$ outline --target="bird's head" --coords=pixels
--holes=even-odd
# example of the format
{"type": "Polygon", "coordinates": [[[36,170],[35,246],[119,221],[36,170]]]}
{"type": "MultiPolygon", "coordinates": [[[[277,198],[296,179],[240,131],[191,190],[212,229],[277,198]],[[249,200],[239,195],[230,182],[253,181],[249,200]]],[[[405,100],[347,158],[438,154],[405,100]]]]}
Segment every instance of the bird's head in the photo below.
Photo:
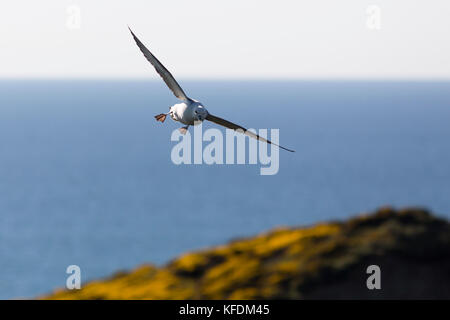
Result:
{"type": "Polygon", "coordinates": [[[197,105],[194,109],[194,117],[195,121],[199,121],[201,122],[205,120],[208,115],[208,112],[205,107],[201,105],[197,105]]]}

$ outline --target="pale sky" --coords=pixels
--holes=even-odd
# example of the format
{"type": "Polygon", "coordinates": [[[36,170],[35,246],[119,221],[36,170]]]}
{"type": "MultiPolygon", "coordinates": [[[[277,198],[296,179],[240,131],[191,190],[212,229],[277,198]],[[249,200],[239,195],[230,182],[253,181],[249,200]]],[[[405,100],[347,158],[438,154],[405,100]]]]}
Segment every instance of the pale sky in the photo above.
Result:
{"type": "Polygon", "coordinates": [[[3,3],[0,13],[0,78],[133,78],[158,78],[156,74],[135,45],[127,29],[127,24],[176,78],[234,78],[261,79],[284,78],[315,79],[450,79],[450,0],[374,0],[312,0],[306,1],[274,0],[184,0],[133,0],[125,1],[103,0],[16,0],[3,3]]]}

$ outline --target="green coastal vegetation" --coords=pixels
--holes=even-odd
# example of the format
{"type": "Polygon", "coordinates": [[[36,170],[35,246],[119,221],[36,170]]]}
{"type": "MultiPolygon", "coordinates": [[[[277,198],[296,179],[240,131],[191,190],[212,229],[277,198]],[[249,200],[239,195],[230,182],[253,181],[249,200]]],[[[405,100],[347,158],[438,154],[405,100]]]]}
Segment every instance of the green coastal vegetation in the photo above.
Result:
{"type": "Polygon", "coordinates": [[[450,224],[446,219],[440,218],[423,209],[411,208],[398,210],[386,207],[369,214],[362,214],[344,221],[330,221],[306,227],[280,227],[252,237],[234,240],[224,245],[185,254],[160,267],[149,264],[142,265],[131,271],[117,273],[107,278],[84,283],[80,290],[57,289],[53,293],[40,297],[46,299],[359,299],[396,298],[413,299],[450,298],[450,224]],[[366,283],[368,276],[367,267],[371,265],[379,266],[381,273],[381,290],[368,290],[366,283]]]}

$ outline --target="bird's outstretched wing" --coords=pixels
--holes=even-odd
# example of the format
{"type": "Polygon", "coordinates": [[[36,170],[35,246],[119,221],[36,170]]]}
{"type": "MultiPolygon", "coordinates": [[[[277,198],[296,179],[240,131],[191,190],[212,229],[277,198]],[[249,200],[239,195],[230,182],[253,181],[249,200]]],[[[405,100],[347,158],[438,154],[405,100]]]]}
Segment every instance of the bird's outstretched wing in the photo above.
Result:
{"type": "Polygon", "coordinates": [[[136,36],[130,28],[129,29],[137,45],[146,58],[153,66],[157,72],[161,77],[169,88],[174,94],[178,98],[184,101],[190,100],[186,95],[183,90],[172,75],[163,65],[145,46],[136,36]]]}
{"type": "Polygon", "coordinates": [[[295,151],[278,145],[268,140],[263,138],[256,134],[250,131],[243,127],[233,123],[221,118],[208,114],[207,118],[205,119],[215,123],[236,131],[236,130],[241,129],[245,135],[264,142],[278,146],[278,147],[290,152],[295,152],[295,151]]]}

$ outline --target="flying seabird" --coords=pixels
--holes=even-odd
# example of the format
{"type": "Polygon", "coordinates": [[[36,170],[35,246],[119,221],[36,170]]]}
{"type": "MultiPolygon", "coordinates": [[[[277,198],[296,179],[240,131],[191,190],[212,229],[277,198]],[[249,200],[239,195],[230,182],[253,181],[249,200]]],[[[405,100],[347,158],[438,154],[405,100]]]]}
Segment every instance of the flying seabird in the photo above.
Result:
{"type": "Polygon", "coordinates": [[[202,104],[198,101],[188,97],[172,75],[163,65],[145,46],[137,37],[129,27],[129,29],[137,45],[148,61],[152,64],[156,71],[176,97],[183,102],[170,107],[168,113],[163,113],[155,116],[156,120],[163,123],[169,114],[174,121],[180,122],[186,126],[179,129],[182,134],[185,134],[191,125],[196,125],[204,121],[205,119],[225,127],[236,131],[237,130],[248,136],[267,143],[275,145],[290,152],[294,152],[294,151],[278,145],[267,140],[241,126],[226,120],[210,114],[202,104]]]}

